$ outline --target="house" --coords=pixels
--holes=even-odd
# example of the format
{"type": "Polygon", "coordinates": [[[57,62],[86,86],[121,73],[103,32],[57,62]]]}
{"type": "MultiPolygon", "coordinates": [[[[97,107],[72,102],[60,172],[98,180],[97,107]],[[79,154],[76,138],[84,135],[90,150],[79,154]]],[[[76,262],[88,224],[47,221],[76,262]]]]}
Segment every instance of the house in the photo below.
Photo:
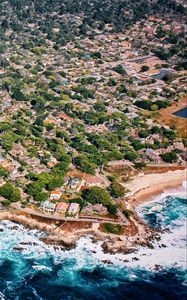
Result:
{"type": "Polygon", "coordinates": [[[13,149],[9,152],[12,156],[19,156],[19,157],[23,156],[23,155],[26,150],[22,145],[18,144],[14,144],[14,145],[13,149]]]}
{"type": "Polygon", "coordinates": [[[68,208],[69,204],[65,202],[61,202],[57,204],[56,207],[55,211],[58,213],[63,214],[65,214],[68,208]]]}
{"type": "Polygon", "coordinates": [[[50,200],[56,200],[54,201],[60,200],[60,198],[62,194],[60,191],[52,191],[50,196],[50,200]]]}
{"type": "Polygon", "coordinates": [[[64,186],[67,186],[69,182],[70,178],[69,176],[65,176],[64,179],[64,186]]]}
{"type": "Polygon", "coordinates": [[[62,113],[58,115],[58,118],[71,122],[75,121],[74,120],[73,118],[64,113],[62,113]]]}
{"type": "Polygon", "coordinates": [[[95,176],[88,176],[90,175],[87,176],[84,178],[85,182],[85,186],[88,187],[97,186],[101,187],[105,185],[105,183],[102,179],[102,178],[95,176]]]}
{"type": "Polygon", "coordinates": [[[56,204],[53,203],[48,200],[44,201],[41,205],[41,208],[43,211],[53,213],[55,210],[56,204]]]}
{"type": "Polygon", "coordinates": [[[52,156],[47,164],[48,167],[51,168],[58,164],[58,160],[57,162],[56,158],[53,157],[52,156]]]}
{"type": "Polygon", "coordinates": [[[53,118],[46,118],[44,122],[45,125],[51,124],[55,124],[58,122],[53,118]]]}
{"type": "Polygon", "coordinates": [[[78,217],[78,216],[80,209],[80,204],[76,203],[71,203],[68,209],[67,214],[69,217],[78,217]]]}
{"type": "Polygon", "coordinates": [[[14,167],[12,163],[11,163],[6,159],[0,156],[0,166],[4,167],[6,169],[10,172],[12,172],[14,169],[14,167]]]}
{"type": "Polygon", "coordinates": [[[97,214],[102,215],[106,215],[107,213],[108,212],[106,207],[101,204],[97,204],[93,205],[89,203],[88,203],[86,207],[82,210],[82,213],[88,215],[97,214]]]}
{"type": "Polygon", "coordinates": [[[81,182],[81,179],[80,179],[76,177],[72,177],[69,181],[69,185],[68,183],[70,189],[75,189],[73,190],[77,189],[81,182]]]}

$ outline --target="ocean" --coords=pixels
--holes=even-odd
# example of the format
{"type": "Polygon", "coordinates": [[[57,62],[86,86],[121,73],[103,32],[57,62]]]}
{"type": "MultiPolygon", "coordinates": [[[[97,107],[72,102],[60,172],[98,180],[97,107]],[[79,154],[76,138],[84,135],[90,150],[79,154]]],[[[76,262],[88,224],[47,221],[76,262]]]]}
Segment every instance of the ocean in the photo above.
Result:
{"type": "Polygon", "coordinates": [[[35,230],[28,230],[24,226],[5,220],[0,223],[0,300],[8,299],[15,300],[29,300],[33,299],[42,300],[62,300],[66,299],[77,300],[115,300],[150,300],[187,300],[186,248],[186,228],[187,214],[185,194],[176,191],[169,194],[163,194],[156,198],[152,201],[138,207],[137,210],[138,215],[142,218],[151,226],[160,231],[160,240],[154,242],[154,248],[139,247],[136,252],[126,255],[118,254],[112,255],[103,253],[101,247],[101,242],[93,243],[91,237],[82,238],[78,241],[76,249],[69,250],[65,250],[47,245],[40,241],[40,237],[46,234],[35,230]],[[109,264],[103,263],[103,260],[112,262],[109,264]],[[20,246],[22,249],[15,248],[20,246]]]}

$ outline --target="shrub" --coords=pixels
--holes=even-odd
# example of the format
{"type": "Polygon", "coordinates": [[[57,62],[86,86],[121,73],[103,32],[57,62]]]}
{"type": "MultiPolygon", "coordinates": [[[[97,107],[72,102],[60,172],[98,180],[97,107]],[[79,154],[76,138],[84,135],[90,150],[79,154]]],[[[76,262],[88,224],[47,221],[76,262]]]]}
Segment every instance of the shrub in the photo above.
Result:
{"type": "Polygon", "coordinates": [[[122,211],[124,212],[123,213],[126,218],[128,218],[132,215],[132,211],[131,211],[127,209],[126,209],[122,211]]]}
{"type": "Polygon", "coordinates": [[[161,157],[165,162],[170,163],[177,161],[177,154],[174,152],[167,152],[169,153],[165,153],[161,155],[161,157]]]}
{"type": "Polygon", "coordinates": [[[104,231],[108,233],[111,233],[119,235],[123,234],[123,227],[121,225],[117,224],[105,223],[104,226],[104,231]]]}
{"type": "Polygon", "coordinates": [[[150,68],[148,66],[144,65],[140,68],[142,69],[139,71],[144,72],[145,72],[149,70],[150,68]]]}
{"type": "Polygon", "coordinates": [[[107,208],[109,213],[111,213],[113,215],[117,215],[117,209],[118,209],[117,205],[113,204],[109,205],[107,208]]]}

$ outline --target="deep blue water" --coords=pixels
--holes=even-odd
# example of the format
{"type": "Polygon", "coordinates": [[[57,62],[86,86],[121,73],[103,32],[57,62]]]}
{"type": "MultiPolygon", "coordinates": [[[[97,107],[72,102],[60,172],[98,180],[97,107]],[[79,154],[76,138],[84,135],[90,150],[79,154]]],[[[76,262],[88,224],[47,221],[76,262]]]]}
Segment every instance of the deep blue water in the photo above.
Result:
{"type": "Polygon", "coordinates": [[[116,255],[103,254],[99,243],[93,244],[91,238],[82,238],[78,243],[77,248],[69,251],[65,251],[58,249],[55,251],[52,246],[47,246],[40,241],[40,237],[44,234],[35,230],[29,231],[22,226],[6,221],[0,223],[0,300],[4,299],[21,300],[39,299],[46,300],[62,300],[66,299],[81,300],[87,299],[92,300],[111,300],[115,299],[140,300],[186,300],[187,279],[185,276],[186,256],[185,258],[186,210],[186,201],[183,196],[171,195],[163,199],[159,199],[146,205],[138,208],[138,213],[142,217],[152,226],[161,229],[168,229],[161,236],[161,241],[155,242],[154,249],[141,248],[135,253],[127,255],[116,254],[116,255]],[[16,246],[22,246],[25,250],[21,252],[13,249],[16,246]],[[108,265],[101,261],[108,258],[114,264],[108,265]],[[29,245],[19,244],[26,241],[34,243],[29,245]],[[154,268],[157,265],[159,269],[154,268]]]}
{"type": "Polygon", "coordinates": [[[187,107],[174,113],[174,115],[184,118],[187,118],[187,107]]]}

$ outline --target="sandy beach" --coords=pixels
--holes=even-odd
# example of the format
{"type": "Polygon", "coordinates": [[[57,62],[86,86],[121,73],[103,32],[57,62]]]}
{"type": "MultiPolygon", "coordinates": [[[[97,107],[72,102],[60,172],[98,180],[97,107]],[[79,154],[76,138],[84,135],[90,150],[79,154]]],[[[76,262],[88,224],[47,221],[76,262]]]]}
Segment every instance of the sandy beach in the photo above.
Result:
{"type": "Polygon", "coordinates": [[[187,169],[182,170],[170,171],[169,171],[165,173],[144,174],[142,173],[140,174],[129,182],[125,184],[124,183],[124,187],[130,191],[127,194],[127,202],[129,206],[129,208],[131,208],[138,205],[143,203],[144,202],[149,201],[157,195],[158,195],[166,191],[172,190],[181,187],[181,191],[183,190],[184,193],[184,189],[182,189],[182,183],[187,180],[187,169]]]}

